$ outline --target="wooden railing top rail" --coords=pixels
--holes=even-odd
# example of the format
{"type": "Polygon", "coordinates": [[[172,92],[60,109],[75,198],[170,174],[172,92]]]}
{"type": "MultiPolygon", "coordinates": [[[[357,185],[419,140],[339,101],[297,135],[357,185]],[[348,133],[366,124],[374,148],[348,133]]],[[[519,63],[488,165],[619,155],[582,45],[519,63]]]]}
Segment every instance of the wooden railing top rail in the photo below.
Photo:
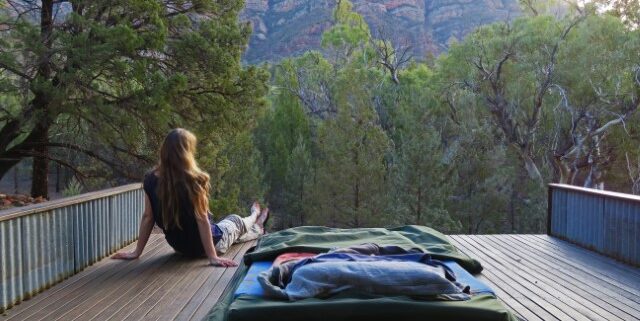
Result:
{"type": "Polygon", "coordinates": [[[37,204],[30,205],[22,207],[17,207],[0,211],[0,222],[34,214],[72,205],[92,200],[106,197],[127,192],[141,188],[141,183],[135,183],[117,187],[86,193],[71,197],[69,197],[37,204]]]}
{"type": "Polygon", "coordinates": [[[556,184],[554,183],[549,185],[550,188],[555,188],[569,190],[581,193],[619,199],[631,201],[636,202],[640,202],[640,196],[636,195],[616,192],[594,189],[586,188],[572,185],[560,184],[556,184]]]}

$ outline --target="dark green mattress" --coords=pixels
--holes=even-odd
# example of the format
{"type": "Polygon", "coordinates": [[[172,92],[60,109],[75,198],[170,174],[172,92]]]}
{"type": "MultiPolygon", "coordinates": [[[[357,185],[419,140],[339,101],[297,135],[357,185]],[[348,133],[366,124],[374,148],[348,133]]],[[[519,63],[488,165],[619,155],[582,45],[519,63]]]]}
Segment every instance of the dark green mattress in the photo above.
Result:
{"type": "Polygon", "coordinates": [[[395,245],[407,249],[418,248],[438,259],[454,260],[471,273],[476,274],[483,270],[480,262],[457,251],[444,235],[430,228],[422,226],[406,226],[387,229],[381,228],[342,229],[304,226],[285,230],[263,236],[253,250],[245,254],[243,267],[239,268],[230,285],[209,315],[210,321],[275,320],[281,321],[296,320],[361,320],[373,321],[377,320],[392,321],[406,320],[463,321],[517,321],[517,319],[504,305],[491,295],[478,295],[467,301],[427,301],[415,300],[405,296],[381,297],[344,293],[325,299],[307,299],[293,302],[273,300],[247,295],[242,295],[234,299],[232,294],[253,261],[274,260],[279,254],[292,251],[300,251],[322,253],[331,249],[361,244],[369,242],[381,245],[395,245]]]}

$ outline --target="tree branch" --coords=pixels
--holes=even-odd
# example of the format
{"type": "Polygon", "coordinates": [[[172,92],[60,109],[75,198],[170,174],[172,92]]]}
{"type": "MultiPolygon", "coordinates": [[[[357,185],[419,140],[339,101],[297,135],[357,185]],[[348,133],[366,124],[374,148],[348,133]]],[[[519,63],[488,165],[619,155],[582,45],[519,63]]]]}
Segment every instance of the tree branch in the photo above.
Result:
{"type": "Polygon", "coordinates": [[[0,62],[0,68],[4,69],[16,75],[29,81],[31,81],[34,79],[33,78],[26,74],[4,63],[0,62]]]}

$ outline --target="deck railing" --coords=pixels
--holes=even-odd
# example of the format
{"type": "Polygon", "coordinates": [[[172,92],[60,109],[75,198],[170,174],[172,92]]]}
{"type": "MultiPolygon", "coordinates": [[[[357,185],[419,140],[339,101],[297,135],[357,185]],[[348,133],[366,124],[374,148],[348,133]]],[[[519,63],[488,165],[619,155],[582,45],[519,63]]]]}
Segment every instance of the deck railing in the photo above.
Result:
{"type": "Polygon", "coordinates": [[[76,273],[136,239],[137,235],[137,228],[143,208],[143,192],[139,183],[119,187],[29,206],[0,211],[0,313],[17,303],[34,295],[76,273]]]}
{"type": "MultiPolygon", "coordinates": [[[[133,241],[137,236],[137,228],[143,208],[143,192],[139,183],[29,206],[0,211],[0,313],[17,303],[69,277],[133,241]]],[[[550,184],[549,191],[548,234],[574,243],[633,265],[640,266],[640,196],[595,190],[560,184],[550,184]]]]}
{"type": "Polygon", "coordinates": [[[608,256],[633,265],[640,266],[640,196],[584,188],[560,184],[549,184],[548,211],[548,235],[563,239],[608,256]]]}

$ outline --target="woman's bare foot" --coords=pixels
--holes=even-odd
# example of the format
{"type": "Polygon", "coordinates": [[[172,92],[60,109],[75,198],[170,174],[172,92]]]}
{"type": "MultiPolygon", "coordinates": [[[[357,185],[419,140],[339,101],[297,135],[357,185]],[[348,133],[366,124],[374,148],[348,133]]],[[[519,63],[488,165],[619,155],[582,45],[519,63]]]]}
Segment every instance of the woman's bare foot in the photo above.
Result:
{"type": "Polygon", "coordinates": [[[269,209],[267,208],[263,208],[260,214],[256,222],[264,231],[264,227],[269,217],[269,209]]]}
{"type": "Polygon", "coordinates": [[[261,210],[261,209],[260,205],[258,201],[255,201],[252,206],[251,209],[251,215],[256,217],[260,214],[261,210]]]}

